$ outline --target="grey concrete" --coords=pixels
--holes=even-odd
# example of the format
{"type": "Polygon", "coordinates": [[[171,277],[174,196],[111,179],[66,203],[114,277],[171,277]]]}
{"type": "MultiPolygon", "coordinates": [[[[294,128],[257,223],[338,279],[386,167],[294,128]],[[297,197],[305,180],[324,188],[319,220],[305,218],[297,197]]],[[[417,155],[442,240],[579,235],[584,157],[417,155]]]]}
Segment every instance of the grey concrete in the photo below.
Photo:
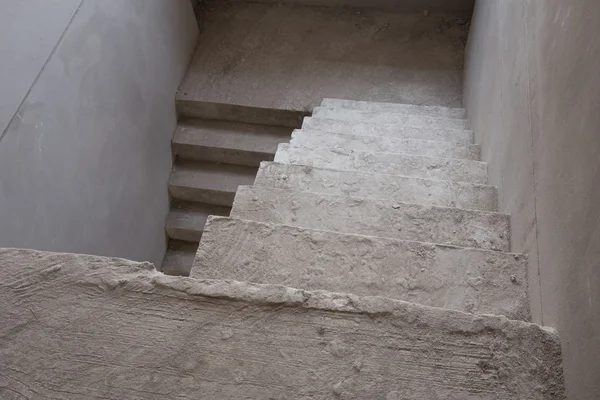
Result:
{"type": "Polygon", "coordinates": [[[257,399],[310,398],[387,399],[564,400],[559,339],[553,330],[499,316],[478,316],[387,299],[237,282],[169,277],[157,272],[151,265],[97,257],[4,250],[0,252],[0,312],[2,343],[0,354],[1,397],[51,398],[158,399],[220,399],[257,399]]]}
{"type": "MultiPolygon", "coordinates": [[[[367,7],[381,9],[390,9],[402,11],[429,11],[433,10],[454,11],[461,12],[466,16],[471,14],[475,0],[254,0],[255,2],[274,3],[272,2],[302,5],[344,7],[367,7]]],[[[246,0],[228,0],[231,1],[248,1],[246,0]]]]}
{"type": "Polygon", "coordinates": [[[527,264],[525,257],[520,255],[363,236],[351,235],[218,217],[211,217],[208,221],[190,277],[206,279],[229,279],[248,282],[277,284],[309,290],[326,290],[360,295],[381,296],[413,302],[418,304],[474,313],[504,315],[511,319],[528,320],[529,316],[526,278],[527,264]]]}
{"type": "Polygon", "coordinates": [[[11,104],[23,102],[0,141],[0,245],[117,256],[159,262],[165,253],[164,223],[168,210],[166,185],[171,167],[170,141],[176,121],[173,99],[194,47],[197,31],[189,1],[139,0],[125,1],[85,0],[60,41],[56,43],[76,5],[71,1],[50,1],[36,9],[38,1],[0,2],[0,20],[19,18],[8,26],[12,31],[7,37],[5,22],[0,22],[2,43],[10,39],[9,53],[2,53],[2,68],[20,69],[22,74],[0,74],[2,81],[13,78],[20,94],[11,104]],[[7,15],[4,9],[24,6],[28,12],[7,15]],[[56,49],[41,72],[41,59],[46,59],[55,44],[56,49]],[[30,88],[32,77],[39,72],[39,77],[30,88]],[[30,91],[25,98],[23,91],[25,87],[30,91]],[[36,53],[35,61],[31,59],[31,51],[36,53]],[[21,41],[20,32],[27,30],[21,41]]]}
{"type": "Polygon", "coordinates": [[[170,177],[168,185],[170,194],[176,199],[216,205],[231,206],[236,192],[239,185],[251,185],[255,178],[257,168],[253,167],[200,162],[183,161],[176,164],[170,177]]]}
{"type": "Polygon", "coordinates": [[[290,144],[296,146],[309,145],[321,147],[342,147],[349,150],[378,152],[397,153],[429,157],[453,158],[475,160],[480,160],[480,147],[476,145],[465,145],[449,142],[412,139],[405,139],[386,136],[382,136],[378,137],[336,133],[304,129],[302,130],[294,130],[290,144]]]}
{"type": "Polygon", "coordinates": [[[332,99],[326,98],[321,102],[321,106],[327,108],[369,111],[392,113],[402,113],[407,114],[439,117],[465,119],[467,114],[463,108],[453,108],[434,106],[422,106],[409,104],[387,103],[376,102],[358,101],[339,99],[332,99]]]}
{"type": "Polygon", "coordinates": [[[561,334],[564,352],[566,380],[569,398],[576,400],[600,399],[600,356],[600,275],[598,265],[600,257],[600,183],[598,171],[600,167],[599,105],[600,35],[600,2],[593,0],[525,0],[481,0],[477,5],[467,59],[465,102],[478,143],[482,144],[484,160],[490,163],[490,181],[499,186],[501,210],[512,214],[513,250],[529,253],[532,308],[534,321],[556,327],[561,334]]]}
{"type": "Polygon", "coordinates": [[[467,144],[473,144],[473,132],[466,130],[457,130],[446,128],[439,128],[427,127],[429,128],[407,126],[403,124],[378,124],[354,122],[330,119],[314,118],[310,117],[304,119],[302,129],[306,129],[336,133],[340,133],[353,134],[367,136],[387,136],[405,139],[433,140],[467,144]]]}
{"type": "Polygon", "coordinates": [[[172,148],[178,157],[189,160],[198,160],[259,167],[262,161],[273,160],[278,144],[284,142],[289,142],[292,129],[221,121],[187,120],[179,123],[173,137],[172,148]]]}
{"type": "Polygon", "coordinates": [[[161,272],[170,276],[189,276],[192,265],[194,261],[198,246],[198,242],[193,242],[174,240],[170,240],[163,260],[161,266],[161,272]]]}
{"type": "Polygon", "coordinates": [[[266,162],[261,164],[254,185],[260,187],[266,187],[335,195],[391,200],[392,201],[487,211],[497,211],[497,192],[496,187],[458,182],[421,179],[419,178],[334,170],[300,165],[266,162]]]}
{"type": "Polygon", "coordinates": [[[190,202],[174,201],[168,216],[166,224],[166,229],[168,236],[172,239],[191,242],[199,242],[202,235],[207,218],[212,215],[217,216],[228,216],[230,212],[230,207],[218,206],[207,204],[190,202]]]}
{"type": "Polygon", "coordinates": [[[278,163],[307,165],[320,168],[327,168],[340,170],[408,176],[418,178],[469,182],[483,184],[487,183],[487,167],[485,163],[468,160],[441,158],[434,158],[393,153],[373,152],[364,152],[349,150],[339,147],[332,148],[322,147],[295,146],[287,144],[280,144],[274,159],[278,163]]]}
{"type": "Polygon", "coordinates": [[[422,11],[410,13],[394,10],[353,9],[345,7],[307,7],[290,5],[219,1],[214,3],[205,16],[204,27],[193,63],[179,91],[179,100],[227,104],[287,110],[309,111],[326,97],[349,99],[461,107],[462,68],[465,42],[468,29],[467,18],[464,13],[454,14],[432,11],[426,15],[422,11]]]}
{"type": "Polygon", "coordinates": [[[461,130],[468,129],[468,121],[461,119],[435,117],[429,116],[387,112],[358,110],[336,109],[321,107],[315,107],[312,114],[314,118],[321,118],[357,122],[379,124],[399,124],[417,127],[432,128],[445,128],[461,130]]]}
{"type": "Polygon", "coordinates": [[[53,51],[59,39],[82,1],[78,0],[24,0],[20,1],[0,0],[0,53],[2,60],[0,64],[0,139],[13,118],[17,118],[18,109],[41,70],[53,51]]]}
{"type": "Polygon", "coordinates": [[[410,240],[502,251],[510,251],[509,220],[508,215],[453,208],[445,208],[371,199],[342,196],[336,196],[276,189],[240,186],[236,195],[230,217],[277,224],[284,224],[312,229],[332,230],[336,232],[393,238],[403,240],[410,240]]]}

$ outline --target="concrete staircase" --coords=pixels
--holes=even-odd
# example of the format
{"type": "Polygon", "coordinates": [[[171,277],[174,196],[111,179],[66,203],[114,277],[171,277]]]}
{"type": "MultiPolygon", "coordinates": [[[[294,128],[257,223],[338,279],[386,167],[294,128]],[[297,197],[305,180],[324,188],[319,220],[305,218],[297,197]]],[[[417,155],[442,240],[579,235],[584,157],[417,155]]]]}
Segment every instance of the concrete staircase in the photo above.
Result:
{"type": "MultiPolygon", "coordinates": [[[[357,349],[349,342],[363,343],[366,348],[379,349],[376,340],[387,342],[395,355],[377,360],[367,368],[374,373],[366,386],[357,385],[364,364],[357,352],[345,378],[327,388],[315,389],[322,398],[362,398],[411,399],[553,399],[564,398],[559,341],[554,332],[525,322],[530,318],[525,255],[510,253],[509,216],[497,212],[497,189],[487,185],[487,164],[483,163],[462,109],[326,99],[292,136],[291,143],[279,145],[273,162],[262,162],[253,186],[245,183],[237,190],[230,217],[208,216],[190,276],[194,278],[281,286],[317,293],[350,293],[360,296],[379,296],[375,303],[384,304],[392,299],[414,303],[404,315],[407,321],[415,321],[415,315],[428,315],[427,321],[396,337],[392,323],[380,332],[378,318],[342,323],[345,328],[318,328],[313,344],[305,343],[305,353],[326,351],[334,356],[329,361],[310,361],[317,377],[357,349]],[[389,379],[403,380],[398,391],[381,391],[375,376],[382,385],[389,379]],[[465,317],[469,323],[455,327],[454,322],[465,317]],[[469,317],[459,312],[489,316],[469,317]]],[[[316,311],[303,322],[291,315],[278,335],[285,335],[304,324],[315,324],[325,316],[316,311]]],[[[304,393],[309,381],[286,379],[281,373],[275,380],[289,384],[290,393],[304,393]]],[[[354,301],[342,295],[309,294],[307,298],[325,296],[329,308],[340,302],[352,308],[354,301]]],[[[283,371],[296,360],[299,348],[291,346],[278,361],[283,371]]],[[[270,318],[268,309],[261,318],[270,318]]]]}

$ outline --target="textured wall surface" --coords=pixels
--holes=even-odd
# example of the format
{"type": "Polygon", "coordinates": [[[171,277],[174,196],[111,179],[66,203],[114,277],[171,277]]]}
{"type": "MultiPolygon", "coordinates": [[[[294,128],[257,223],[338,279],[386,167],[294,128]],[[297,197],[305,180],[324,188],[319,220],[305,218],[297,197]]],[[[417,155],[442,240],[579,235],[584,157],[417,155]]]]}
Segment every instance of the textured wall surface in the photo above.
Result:
{"type": "Polygon", "coordinates": [[[483,159],[489,162],[490,182],[499,186],[501,210],[512,214],[513,250],[529,252],[530,258],[529,269],[530,291],[535,321],[558,328],[562,338],[569,398],[579,400],[600,399],[600,357],[600,184],[600,81],[597,76],[600,69],[600,25],[597,18],[600,13],[600,3],[594,0],[479,0],[476,7],[466,58],[464,101],[478,142],[483,145],[483,159]]]}
{"type": "Polygon", "coordinates": [[[165,251],[164,221],[168,208],[167,181],[171,167],[170,141],[175,125],[174,96],[194,49],[197,36],[197,27],[189,0],[147,0],[19,1],[0,0],[0,48],[2,55],[0,86],[3,97],[0,107],[0,245],[116,256],[160,263],[165,251]]]}

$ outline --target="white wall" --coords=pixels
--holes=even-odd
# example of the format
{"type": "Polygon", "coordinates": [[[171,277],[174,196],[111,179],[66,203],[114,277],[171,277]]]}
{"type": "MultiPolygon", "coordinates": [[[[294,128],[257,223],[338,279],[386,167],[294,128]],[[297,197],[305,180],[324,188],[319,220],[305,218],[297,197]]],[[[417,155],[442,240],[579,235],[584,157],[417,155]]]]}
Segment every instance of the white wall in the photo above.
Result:
{"type": "Polygon", "coordinates": [[[174,97],[194,49],[198,31],[189,0],[0,0],[0,91],[3,95],[0,106],[0,247],[26,247],[44,250],[114,256],[160,263],[165,251],[164,221],[168,210],[167,182],[171,167],[170,140],[176,124],[174,97]]]}

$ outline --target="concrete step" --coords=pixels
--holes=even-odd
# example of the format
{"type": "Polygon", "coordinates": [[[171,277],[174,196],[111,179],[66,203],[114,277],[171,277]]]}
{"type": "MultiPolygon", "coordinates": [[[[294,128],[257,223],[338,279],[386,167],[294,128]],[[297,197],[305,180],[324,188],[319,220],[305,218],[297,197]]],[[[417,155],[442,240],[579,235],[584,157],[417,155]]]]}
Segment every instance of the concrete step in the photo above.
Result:
{"type": "Polygon", "coordinates": [[[175,199],[194,202],[226,206],[232,205],[238,185],[249,185],[253,183],[258,168],[252,167],[191,161],[178,160],[175,165],[169,181],[169,191],[175,199]]]}
{"type": "Polygon", "coordinates": [[[351,150],[377,152],[398,153],[431,157],[454,158],[459,159],[480,160],[481,154],[480,146],[476,145],[467,145],[450,142],[436,141],[413,139],[407,139],[385,136],[378,137],[317,131],[306,129],[293,131],[291,145],[306,145],[309,147],[317,146],[322,147],[341,147],[351,150]]]}
{"type": "Polygon", "coordinates": [[[482,162],[467,160],[443,158],[434,158],[393,153],[373,152],[363,152],[348,150],[338,147],[332,149],[325,147],[302,147],[285,144],[280,144],[275,157],[275,162],[290,164],[298,164],[331,169],[406,176],[420,178],[486,184],[488,180],[487,169],[487,164],[482,162]]]}
{"type": "Polygon", "coordinates": [[[352,235],[219,217],[211,217],[208,221],[190,277],[202,279],[228,279],[258,283],[278,284],[308,290],[319,290],[388,297],[425,305],[473,313],[503,315],[511,319],[530,320],[526,278],[527,261],[525,256],[499,252],[365,236],[352,235]]]}
{"type": "Polygon", "coordinates": [[[322,118],[347,121],[380,124],[402,124],[419,127],[433,127],[463,130],[469,129],[469,124],[467,120],[461,119],[433,117],[398,113],[387,113],[372,111],[368,111],[341,109],[336,109],[321,107],[315,107],[312,116],[318,118],[322,118]]]}
{"type": "Polygon", "coordinates": [[[258,107],[246,105],[214,102],[204,101],[193,99],[194,95],[178,92],[176,100],[176,106],[179,117],[221,121],[227,121],[280,127],[297,128],[301,126],[303,118],[311,114],[307,111],[286,109],[258,107]]]}
{"type": "Polygon", "coordinates": [[[278,144],[284,142],[289,142],[291,129],[285,128],[221,121],[196,120],[181,121],[173,137],[172,146],[175,154],[182,159],[196,160],[240,165],[257,166],[263,161],[272,161],[278,144]]]}
{"type": "Polygon", "coordinates": [[[498,198],[497,189],[491,186],[449,181],[430,180],[410,177],[342,171],[299,165],[270,162],[263,162],[259,170],[254,185],[260,187],[267,187],[336,195],[381,199],[392,201],[487,211],[498,211],[498,198]]]}
{"type": "Polygon", "coordinates": [[[460,108],[454,108],[435,106],[426,106],[409,104],[389,103],[362,101],[358,101],[326,98],[322,101],[321,106],[326,108],[355,110],[372,112],[395,113],[447,118],[466,119],[466,113],[464,109],[460,108]]]}
{"type": "Polygon", "coordinates": [[[13,393],[24,393],[31,398],[48,398],[165,399],[377,399],[564,400],[565,394],[561,364],[561,346],[556,330],[498,316],[469,314],[390,299],[221,280],[203,280],[166,276],[155,271],[149,264],[109,258],[0,249],[0,264],[2,277],[0,296],[3,339],[2,355],[9,368],[3,368],[3,386],[10,399],[13,393]]]}
{"type": "Polygon", "coordinates": [[[472,144],[474,140],[473,132],[468,130],[461,130],[445,128],[427,127],[415,127],[400,123],[390,124],[379,124],[347,121],[324,118],[306,117],[302,125],[302,129],[321,131],[336,133],[342,133],[369,136],[389,136],[397,138],[409,139],[434,140],[467,144],[472,144]]]}
{"type": "Polygon", "coordinates": [[[167,249],[160,271],[167,275],[178,276],[189,276],[194,260],[198,246],[198,242],[194,243],[185,241],[170,240],[167,249]]]}
{"type": "Polygon", "coordinates": [[[231,208],[222,206],[182,201],[174,201],[168,216],[166,224],[166,229],[168,236],[172,239],[198,243],[201,238],[207,218],[211,215],[222,216],[228,216],[230,212],[231,208]]]}
{"type": "Polygon", "coordinates": [[[301,192],[267,188],[241,186],[237,192],[230,217],[268,223],[284,224],[312,229],[330,230],[335,232],[392,238],[502,251],[510,251],[509,216],[502,214],[452,208],[447,208],[344,196],[333,196],[307,192],[301,192]]]}

